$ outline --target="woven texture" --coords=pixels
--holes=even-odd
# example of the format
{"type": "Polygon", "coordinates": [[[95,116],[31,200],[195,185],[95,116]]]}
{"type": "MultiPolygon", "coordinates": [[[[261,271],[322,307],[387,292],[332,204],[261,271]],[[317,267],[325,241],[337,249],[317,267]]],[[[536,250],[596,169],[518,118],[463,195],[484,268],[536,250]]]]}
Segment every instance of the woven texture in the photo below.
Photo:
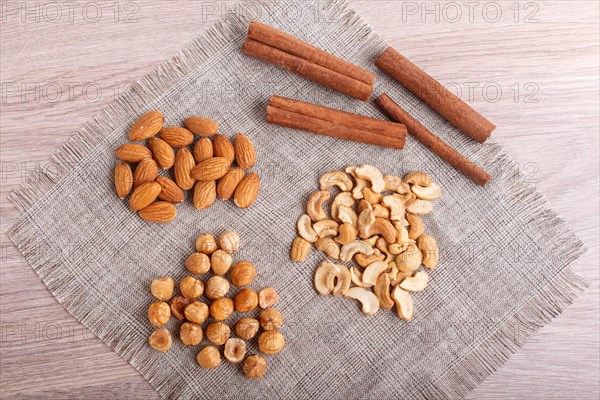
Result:
{"type": "MultiPolygon", "coordinates": [[[[285,71],[242,55],[241,48],[250,19],[259,19],[375,73],[374,60],[387,45],[342,1],[264,4],[254,3],[235,12],[136,86],[86,126],[53,157],[52,167],[38,172],[11,197],[24,214],[8,233],[56,298],[74,316],[135,367],[164,398],[364,398],[462,398],[498,368],[534,333],[572,302],[585,285],[567,266],[584,252],[581,244],[538,194],[524,184],[517,168],[493,139],[483,145],[476,144],[386,75],[378,72],[374,95],[386,92],[427,127],[491,173],[495,179],[485,188],[479,188],[409,136],[405,151],[390,150],[267,125],[265,121],[266,101],[274,94],[384,119],[372,103],[358,102],[285,71]],[[426,291],[415,295],[415,319],[408,324],[391,312],[381,311],[374,317],[366,318],[353,300],[319,296],[313,288],[313,273],[322,256],[314,252],[305,264],[292,264],[288,257],[297,218],[303,213],[305,197],[317,189],[320,173],[366,162],[380,167],[384,173],[401,175],[414,170],[426,170],[443,189],[444,197],[434,203],[434,212],[424,217],[427,232],[437,239],[442,259],[426,291]],[[168,354],[156,353],[145,342],[152,331],[145,314],[152,299],[147,288],[154,277],[171,276],[178,280],[186,274],[182,263],[193,251],[195,238],[202,233],[220,234],[227,229],[239,232],[243,244],[235,259],[253,261],[259,270],[252,288],[275,287],[282,297],[278,307],[287,318],[282,330],[288,341],[282,354],[268,358],[268,372],[263,380],[248,382],[237,366],[225,363],[215,370],[201,370],[194,361],[198,348],[184,347],[177,338],[168,354]],[[135,119],[149,109],[162,109],[169,125],[179,125],[186,116],[203,115],[219,121],[222,132],[230,137],[243,130],[256,144],[258,163],[254,170],[263,178],[259,200],[249,210],[240,210],[231,202],[218,202],[208,210],[198,212],[188,200],[179,206],[177,220],[165,225],[146,223],[128,210],[128,205],[116,198],[113,187],[114,149],[127,141],[127,131],[135,119]]],[[[167,326],[176,337],[178,324],[172,320],[167,326]]],[[[257,352],[256,341],[250,343],[250,352],[257,352]]]]}

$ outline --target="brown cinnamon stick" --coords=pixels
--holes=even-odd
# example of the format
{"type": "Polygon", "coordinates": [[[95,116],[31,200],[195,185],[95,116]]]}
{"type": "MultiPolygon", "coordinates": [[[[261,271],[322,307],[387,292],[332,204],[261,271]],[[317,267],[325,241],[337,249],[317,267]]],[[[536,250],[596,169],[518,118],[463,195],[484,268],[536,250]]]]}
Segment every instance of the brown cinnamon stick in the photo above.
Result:
{"type": "Polygon", "coordinates": [[[252,21],[248,31],[248,38],[252,39],[315,64],[319,65],[333,71],[357,80],[366,84],[372,86],[375,80],[375,74],[369,72],[346,61],[311,45],[293,36],[257,21],[252,21]]]}
{"type": "Polygon", "coordinates": [[[375,100],[376,105],[393,120],[402,123],[408,128],[408,132],[423,144],[428,147],[435,153],[478,184],[484,187],[491,178],[487,172],[469,160],[431,132],[405,111],[385,93],[375,100]]]}
{"type": "Polygon", "coordinates": [[[386,72],[444,117],[451,123],[476,141],[482,143],[487,140],[496,126],[444,87],[432,77],[411,62],[392,47],[388,47],[380,56],[376,62],[377,67],[386,72]]]}
{"type": "Polygon", "coordinates": [[[314,133],[358,142],[399,149],[404,147],[406,135],[406,129],[402,124],[379,120],[301,102],[275,96],[270,99],[267,109],[267,122],[290,128],[308,131],[314,133]],[[388,128],[385,132],[380,127],[387,124],[388,128]],[[378,126],[377,131],[368,127],[378,126]],[[331,115],[326,115],[327,109],[331,115]]]}

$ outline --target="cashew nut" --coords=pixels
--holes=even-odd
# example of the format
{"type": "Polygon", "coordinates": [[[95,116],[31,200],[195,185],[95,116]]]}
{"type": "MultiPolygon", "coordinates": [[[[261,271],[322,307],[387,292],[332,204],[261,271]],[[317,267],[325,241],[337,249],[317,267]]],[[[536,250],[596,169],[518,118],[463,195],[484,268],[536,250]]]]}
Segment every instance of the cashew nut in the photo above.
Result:
{"type": "Polygon", "coordinates": [[[346,173],[352,175],[356,182],[356,185],[353,190],[352,193],[354,199],[359,200],[364,198],[363,193],[363,189],[368,186],[368,182],[366,180],[359,178],[356,174],[356,166],[350,166],[345,169],[346,173]]]}
{"type": "Polygon", "coordinates": [[[337,236],[338,234],[339,224],[332,220],[323,220],[313,224],[313,229],[317,234],[319,238],[323,238],[329,236],[337,236]]]}
{"type": "Polygon", "coordinates": [[[318,238],[317,234],[313,228],[311,219],[308,215],[304,214],[299,218],[297,223],[297,227],[299,234],[302,238],[308,242],[312,243],[316,242],[318,238]]]}
{"type": "Polygon", "coordinates": [[[393,261],[388,264],[389,268],[388,270],[388,274],[390,277],[390,284],[394,286],[395,286],[399,283],[398,276],[399,271],[397,265],[395,261],[393,261]]]}
{"type": "Polygon", "coordinates": [[[354,299],[360,302],[362,307],[362,312],[368,316],[372,316],[376,314],[379,309],[379,301],[375,294],[370,290],[364,288],[358,287],[353,287],[348,290],[345,295],[346,297],[354,299]]]}
{"type": "Polygon", "coordinates": [[[339,226],[339,235],[333,239],[342,245],[344,245],[356,240],[357,236],[357,231],[353,224],[345,223],[339,226]]]}
{"type": "Polygon", "coordinates": [[[334,220],[341,222],[339,219],[339,209],[342,205],[351,208],[354,206],[355,201],[351,193],[346,192],[342,192],[336,196],[334,200],[331,205],[331,214],[334,220]]]}
{"type": "Polygon", "coordinates": [[[376,204],[372,206],[375,213],[375,216],[378,218],[390,219],[390,210],[384,206],[380,204],[376,204]]]}
{"type": "Polygon", "coordinates": [[[362,287],[368,287],[362,283],[362,273],[355,267],[351,267],[350,270],[351,278],[352,282],[355,286],[362,287]]]}
{"type": "Polygon", "coordinates": [[[401,282],[399,286],[404,290],[412,292],[419,292],[424,290],[427,286],[429,281],[429,277],[426,271],[419,271],[412,277],[408,277],[401,282]]]}
{"type": "Polygon", "coordinates": [[[372,247],[375,247],[378,239],[379,239],[379,236],[375,235],[367,239],[362,240],[367,243],[372,247]]]}
{"type": "Polygon", "coordinates": [[[411,192],[410,193],[401,195],[395,194],[392,196],[398,197],[404,204],[405,208],[409,207],[415,203],[417,199],[415,194],[411,192]]]}
{"type": "Polygon", "coordinates": [[[382,199],[382,195],[379,193],[375,193],[371,188],[365,187],[363,190],[363,196],[366,201],[372,205],[378,204],[380,203],[382,199]]]}
{"type": "Polygon", "coordinates": [[[339,207],[338,214],[338,218],[341,222],[350,224],[353,226],[357,226],[358,218],[355,211],[351,208],[343,205],[339,207]]]}
{"type": "MultiPolygon", "coordinates": [[[[375,221],[364,231],[359,229],[361,234],[361,238],[368,238],[374,235],[379,235],[383,236],[388,243],[392,243],[396,242],[398,232],[391,222],[385,219],[379,218],[375,218],[375,221]],[[364,236],[362,236],[364,232],[364,236]]],[[[359,227],[360,229],[360,218],[359,216],[359,227]]]]}
{"type": "Polygon", "coordinates": [[[413,240],[416,240],[424,233],[425,227],[420,217],[414,214],[406,214],[406,218],[409,224],[408,237],[413,240]]]}
{"type": "Polygon", "coordinates": [[[334,290],[335,284],[335,279],[338,273],[338,269],[336,265],[325,259],[317,269],[315,273],[315,288],[321,295],[326,296],[334,290]]]}
{"type": "Polygon", "coordinates": [[[363,211],[369,209],[373,210],[373,208],[371,204],[365,200],[363,199],[364,200],[360,200],[357,208],[359,216],[363,211]]]}
{"type": "Polygon", "coordinates": [[[392,261],[396,258],[396,255],[392,254],[389,250],[389,246],[387,241],[383,238],[379,238],[376,243],[377,248],[381,253],[385,255],[385,259],[383,261],[387,263],[391,262],[392,261]]]}
{"type": "Polygon", "coordinates": [[[371,286],[375,285],[376,281],[380,274],[384,273],[388,268],[388,264],[382,261],[375,261],[368,266],[363,273],[362,280],[365,285],[369,285],[371,286]]]}
{"type": "Polygon", "coordinates": [[[301,237],[297,237],[293,242],[290,257],[292,261],[297,262],[304,262],[308,257],[311,248],[311,244],[301,237]]]}
{"type": "Polygon", "coordinates": [[[384,180],[383,175],[379,169],[373,166],[369,165],[363,165],[356,168],[355,173],[356,177],[367,180],[371,183],[371,189],[376,193],[380,193],[384,191],[386,185],[384,180]]]}
{"type": "Polygon", "coordinates": [[[407,206],[406,210],[408,213],[417,214],[428,214],[432,212],[433,208],[432,203],[429,203],[431,202],[425,200],[417,199],[412,205],[408,206],[407,206]]]}
{"type": "Polygon", "coordinates": [[[341,171],[333,171],[328,173],[324,174],[320,177],[320,187],[322,191],[326,191],[335,186],[336,186],[343,192],[348,192],[353,189],[353,184],[349,176],[345,173],[341,171]]]}
{"type": "Polygon", "coordinates": [[[361,254],[356,254],[354,258],[359,265],[364,268],[369,267],[367,266],[371,264],[374,262],[379,261],[383,261],[385,256],[377,249],[374,249],[374,253],[370,256],[366,256],[361,254]]]}
{"type": "Polygon", "coordinates": [[[366,255],[372,255],[374,252],[374,248],[367,243],[363,241],[353,241],[343,246],[340,253],[340,259],[345,262],[348,262],[358,253],[366,255]]]}
{"type": "Polygon", "coordinates": [[[390,287],[391,281],[389,273],[382,273],[377,279],[375,286],[373,288],[374,293],[379,301],[380,307],[387,310],[391,310],[394,305],[394,301],[392,299],[390,295],[390,287]]]}
{"type": "Polygon", "coordinates": [[[434,200],[440,198],[442,194],[441,188],[435,183],[432,182],[429,186],[425,187],[417,185],[413,185],[411,188],[412,192],[420,199],[425,200],[434,200]]]}
{"type": "Polygon", "coordinates": [[[386,184],[385,191],[393,191],[399,194],[406,194],[410,193],[410,186],[401,179],[400,177],[388,175],[389,176],[384,176],[384,180],[386,184]]]}
{"type": "Polygon", "coordinates": [[[417,245],[413,243],[409,243],[407,247],[406,251],[398,255],[396,262],[400,271],[405,272],[412,272],[417,270],[421,264],[422,260],[422,254],[417,245]]]}
{"type": "Polygon", "coordinates": [[[435,269],[439,260],[439,252],[437,244],[434,238],[428,235],[423,234],[417,241],[418,247],[422,253],[423,258],[422,261],[423,265],[430,269],[435,269]]]}
{"type": "Polygon", "coordinates": [[[403,319],[407,321],[413,319],[414,309],[414,305],[412,297],[409,292],[407,292],[400,288],[400,286],[396,286],[391,295],[396,305],[398,316],[403,319]]]}
{"type": "Polygon", "coordinates": [[[423,172],[414,172],[409,174],[405,177],[404,182],[411,185],[416,185],[426,187],[431,185],[432,181],[430,177],[427,173],[423,172]]]}
{"type": "Polygon", "coordinates": [[[335,286],[333,290],[333,295],[338,296],[345,295],[350,288],[351,280],[351,275],[347,267],[338,264],[336,265],[338,273],[336,277],[337,281],[335,286]]]}
{"type": "Polygon", "coordinates": [[[405,207],[403,201],[397,196],[389,195],[391,196],[385,196],[382,201],[382,204],[390,210],[390,219],[394,221],[401,221],[405,216],[405,207]]]}
{"type": "Polygon", "coordinates": [[[340,247],[333,239],[328,237],[319,238],[315,244],[315,247],[320,251],[324,253],[331,258],[335,259],[339,259],[340,251],[340,247]]]}
{"type": "Polygon", "coordinates": [[[307,202],[306,209],[307,213],[310,217],[313,222],[316,222],[324,220],[327,218],[327,214],[322,207],[324,202],[329,200],[331,195],[328,191],[318,191],[320,192],[315,192],[310,195],[307,202]]]}
{"type": "Polygon", "coordinates": [[[409,232],[404,226],[400,225],[396,225],[395,227],[398,232],[398,237],[396,243],[390,244],[388,248],[391,253],[397,255],[406,251],[408,245],[411,241],[409,237],[409,232]]]}

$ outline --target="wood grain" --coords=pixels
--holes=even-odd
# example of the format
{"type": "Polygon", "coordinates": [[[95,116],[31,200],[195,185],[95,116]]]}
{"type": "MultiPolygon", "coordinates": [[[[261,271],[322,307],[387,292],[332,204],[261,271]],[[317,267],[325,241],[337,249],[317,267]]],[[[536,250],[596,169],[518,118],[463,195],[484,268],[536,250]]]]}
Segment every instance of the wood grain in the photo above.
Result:
{"type": "MultiPolygon", "coordinates": [[[[356,1],[351,2],[365,20],[407,57],[450,88],[462,90],[461,97],[498,126],[493,136],[506,147],[530,182],[536,186],[587,244],[588,252],[574,264],[575,271],[591,282],[591,288],[568,310],[541,331],[499,371],[471,393],[470,399],[597,399],[599,395],[599,298],[598,252],[599,88],[598,71],[599,3],[592,1],[479,2],[472,13],[460,1],[460,18],[448,2],[356,1]],[[503,14],[496,23],[493,11],[499,7],[503,14]],[[494,91],[500,88],[503,93],[496,102],[494,91]],[[469,99],[469,87],[473,87],[473,100],[469,99]]],[[[0,211],[2,233],[17,219],[18,213],[7,200],[8,193],[35,169],[46,164],[50,156],[84,123],[113,101],[118,89],[146,74],[215,22],[224,8],[234,9],[235,1],[195,2],[177,1],[138,1],[118,4],[118,17],[112,1],[93,2],[103,11],[99,22],[85,21],[83,8],[75,6],[72,23],[64,9],[61,21],[49,21],[56,15],[47,7],[38,22],[31,13],[22,22],[20,13],[12,14],[11,2],[3,2],[0,34],[2,97],[0,120],[0,141],[2,174],[0,211]],[[59,99],[55,96],[57,86],[63,91],[59,99]],[[98,97],[94,92],[98,87],[103,91],[98,97]]],[[[0,276],[0,398],[22,397],[85,398],[158,398],[151,386],[127,363],[84,328],[59,305],[3,233],[0,276]]],[[[29,9],[46,4],[27,0],[29,9]]],[[[95,14],[88,8],[86,16],[90,21],[95,14]]]]}

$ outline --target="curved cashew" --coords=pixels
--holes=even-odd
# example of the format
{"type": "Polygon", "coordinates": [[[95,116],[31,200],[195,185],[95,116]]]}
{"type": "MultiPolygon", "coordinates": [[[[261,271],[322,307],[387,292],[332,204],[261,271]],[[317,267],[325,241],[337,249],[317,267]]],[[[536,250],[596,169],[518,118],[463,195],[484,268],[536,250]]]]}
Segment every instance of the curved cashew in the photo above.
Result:
{"type": "Polygon", "coordinates": [[[389,267],[388,274],[390,277],[390,284],[394,286],[400,283],[398,276],[399,271],[397,265],[395,261],[393,261],[388,264],[389,267]]]}
{"type": "Polygon", "coordinates": [[[331,195],[328,191],[318,191],[320,192],[315,192],[310,195],[307,202],[306,209],[307,213],[310,217],[313,222],[321,221],[327,219],[327,214],[322,207],[324,202],[329,200],[331,195]]]}
{"type": "Polygon", "coordinates": [[[315,247],[320,251],[324,253],[331,258],[335,259],[339,259],[340,249],[339,245],[331,238],[327,237],[319,238],[315,244],[315,247]]]}
{"type": "Polygon", "coordinates": [[[354,206],[355,201],[351,193],[346,192],[342,192],[336,196],[334,200],[331,205],[331,214],[334,219],[340,222],[339,217],[339,207],[344,206],[351,208],[354,206]]]}
{"type": "Polygon", "coordinates": [[[376,284],[377,278],[384,272],[388,269],[388,264],[382,261],[375,261],[368,266],[363,273],[362,281],[366,285],[372,286],[376,284]]]}
{"type": "Polygon", "coordinates": [[[354,258],[359,265],[364,268],[368,267],[368,266],[374,262],[379,261],[383,261],[385,256],[377,249],[374,249],[374,253],[370,256],[366,256],[361,254],[356,254],[354,258]]]}
{"type": "Polygon", "coordinates": [[[313,229],[317,234],[319,238],[323,238],[329,236],[337,236],[338,234],[339,224],[332,220],[323,220],[313,224],[313,229]]]}
{"type": "Polygon", "coordinates": [[[369,209],[373,210],[373,206],[370,203],[363,199],[359,201],[357,209],[359,216],[364,210],[369,209]]]}
{"type": "Polygon", "coordinates": [[[413,240],[417,240],[424,232],[425,226],[420,217],[414,214],[406,214],[406,218],[409,224],[408,237],[413,240]]]}
{"type": "Polygon", "coordinates": [[[396,304],[398,316],[403,319],[407,321],[413,319],[414,309],[414,305],[412,297],[409,293],[400,288],[400,286],[396,286],[396,287],[393,291],[391,296],[396,304]]]}
{"type": "Polygon", "coordinates": [[[423,257],[422,263],[429,269],[435,269],[439,260],[439,252],[437,244],[434,238],[428,235],[423,234],[417,241],[418,248],[421,250],[423,257]]]}
{"type": "Polygon", "coordinates": [[[383,261],[387,264],[388,264],[396,258],[396,255],[392,254],[389,250],[389,246],[387,241],[383,238],[379,238],[377,241],[376,246],[379,251],[383,254],[385,255],[385,257],[383,261]]]}
{"type": "Polygon", "coordinates": [[[422,254],[420,249],[413,243],[409,243],[406,251],[398,255],[396,262],[400,271],[405,272],[413,272],[417,270],[421,264],[422,260],[422,254]]]}
{"type": "Polygon", "coordinates": [[[405,215],[405,207],[403,202],[400,198],[396,196],[391,195],[389,196],[385,196],[382,201],[382,204],[390,210],[390,219],[394,221],[400,221],[404,219],[405,215]]]}
{"type": "Polygon", "coordinates": [[[375,247],[378,239],[379,239],[379,236],[375,235],[367,239],[362,240],[367,243],[373,247],[375,247]]]}
{"type": "Polygon", "coordinates": [[[348,166],[345,168],[345,172],[355,178],[356,178],[355,172],[357,167],[355,166],[348,166]]]}
{"type": "Polygon", "coordinates": [[[382,273],[378,278],[375,285],[373,289],[374,293],[379,301],[380,307],[387,310],[391,310],[394,305],[394,301],[392,299],[390,295],[390,287],[391,281],[389,273],[382,273]]]}
{"type": "Polygon", "coordinates": [[[363,195],[364,199],[372,205],[375,205],[380,203],[382,199],[382,195],[380,193],[376,193],[370,188],[367,187],[363,189],[363,195]]]}
{"type": "Polygon", "coordinates": [[[372,255],[374,252],[374,248],[367,243],[362,241],[353,241],[343,246],[341,250],[340,255],[341,260],[345,262],[349,262],[355,254],[360,253],[366,255],[372,255]]]}
{"type": "Polygon", "coordinates": [[[432,212],[433,208],[432,203],[429,202],[429,201],[417,199],[412,205],[408,206],[407,206],[406,210],[408,213],[417,214],[428,214],[432,212]]]}
{"type": "Polygon", "coordinates": [[[357,167],[355,166],[348,166],[345,170],[345,172],[353,177],[356,181],[356,185],[353,190],[352,193],[354,199],[359,200],[364,198],[363,193],[363,189],[368,186],[368,182],[365,180],[360,178],[356,175],[356,171],[357,167]]]}
{"type": "Polygon", "coordinates": [[[353,189],[353,184],[349,176],[345,173],[341,171],[331,171],[331,172],[324,174],[320,177],[320,185],[321,191],[326,191],[335,186],[336,186],[343,192],[348,192],[353,189]]]}
{"type": "Polygon", "coordinates": [[[308,215],[304,214],[299,218],[297,223],[297,227],[299,234],[302,238],[308,242],[312,243],[316,242],[318,238],[317,234],[313,228],[311,219],[308,215]]]}
{"type": "Polygon", "coordinates": [[[396,243],[390,244],[388,248],[391,253],[397,255],[406,251],[409,243],[411,243],[411,239],[409,237],[409,231],[405,227],[400,225],[395,225],[396,229],[398,232],[398,237],[396,243]]]}
{"type": "Polygon", "coordinates": [[[365,285],[362,281],[362,273],[355,267],[351,267],[350,269],[351,279],[353,284],[359,287],[367,288],[369,286],[365,285]]]}
{"type": "MultiPolygon", "coordinates": [[[[380,218],[376,218],[373,224],[371,224],[368,230],[364,231],[365,237],[371,237],[374,235],[379,235],[383,236],[388,243],[392,243],[396,242],[397,237],[398,233],[396,229],[390,221],[380,218]]],[[[360,216],[359,218],[359,228],[360,226],[360,216]]],[[[362,236],[363,231],[361,231],[362,236]]]]}
{"type": "Polygon", "coordinates": [[[441,188],[435,183],[431,183],[429,186],[425,187],[417,185],[413,185],[411,188],[412,192],[420,199],[425,200],[434,200],[440,198],[442,194],[441,188]]]}
{"type": "Polygon", "coordinates": [[[391,195],[400,199],[404,204],[405,208],[409,207],[415,203],[417,199],[415,194],[411,192],[407,194],[398,195],[398,194],[391,195]]]}
{"type": "Polygon", "coordinates": [[[419,292],[424,290],[427,286],[429,282],[429,277],[426,271],[419,271],[412,277],[408,277],[401,282],[399,286],[404,290],[411,292],[419,292]]]}
{"type": "Polygon", "coordinates": [[[427,173],[423,172],[414,172],[409,174],[404,178],[404,182],[411,185],[416,185],[426,187],[430,185],[431,185],[432,181],[430,177],[427,173]]]}
{"type": "Polygon", "coordinates": [[[351,280],[351,275],[347,267],[338,264],[336,265],[338,273],[337,274],[337,282],[333,290],[333,295],[338,296],[345,295],[350,288],[351,280]]]}
{"type": "Polygon", "coordinates": [[[393,191],[399,194],[406,194],[410,193],[410,186],[401,179],[400,177],[388,175],[389,176],[384,176],[384,181],[386,184],[385,191],[393,191]]]}
{"type": "Polygon", "coordinates": [[[376,204],[372,206],[375,213],[375,216],[378,218],[390,219],[390,213],[389,209],[384,206],[380,204],[376,204]]]}
{"type": "Polygon", "coordinates": [[[350,224],[353,226],[357,226],[358,218],[355,211],[351,208],[346,206],[341,205],[338,211],[338,218],[341,222],[350,224]]]}
{"type": "Polygon", "coordinates": [[[372,226],[376,221],[376,217],[374,212],[372,208],[370,209],[366,209],[360,213],[358,218],[357,223],[358,228],[360,237],[364,239],[372,236],[372,234],[369,234],[372,226]]]}
{"type": "Polygon", "coordinates": [[[362,312],[368,316],[372,316],[376,314],[379,309],[379,301],[373,292],[367,289],[358,287],[353,287],[346,292],[345,296],[357,300],[361,303],[362,308],[362,312]]]}
{"type": "Polygon", "coordinates": [[[342,245],[344,245],[356,240],[357,236],[357,232],[353,224],[345,223],[339,226],[339,235],[333,239],[342,245]]]}
{"type": "Polygon", "coordinates": [[[315,273],[315,288],[321,295],[326,296],[334,290],[335,279],[338,273],[337,266],[325,259],[317,269],[315,273]]]}
{"type": "Polygon", "coordinates": [[[384,191],[386,185],[384,180],[383,175],[379,169],[373,166],[369,165],[363,165],[356,168],[355,173],[356,177],[367,180],[367,181],[371,182],[371,189],[376,193],[380,193],[384,191]]]}

